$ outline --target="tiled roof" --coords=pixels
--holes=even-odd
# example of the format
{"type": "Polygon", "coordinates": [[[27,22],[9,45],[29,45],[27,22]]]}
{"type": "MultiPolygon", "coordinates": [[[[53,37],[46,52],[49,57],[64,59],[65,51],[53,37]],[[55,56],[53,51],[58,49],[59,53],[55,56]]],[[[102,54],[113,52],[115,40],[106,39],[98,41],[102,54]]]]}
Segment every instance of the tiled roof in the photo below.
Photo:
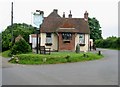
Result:
{"type": "Polygon", "coordinates": [[[70,32],[85,33],[90,33],[88,22],[83,19],[85,18],[61,18],[57,13],[53,12],[49,15],[49,16],[44,18],[44,22],[43,23],[41,26],[40,31],[45,33],[46,32],[70,32]]]}
{"type": "Polygon", "coordinates": [[[54,11],[48,15],[48,18],[57,17],[61,18],[60,15],[59,15],[55,12],[54,11]]]}

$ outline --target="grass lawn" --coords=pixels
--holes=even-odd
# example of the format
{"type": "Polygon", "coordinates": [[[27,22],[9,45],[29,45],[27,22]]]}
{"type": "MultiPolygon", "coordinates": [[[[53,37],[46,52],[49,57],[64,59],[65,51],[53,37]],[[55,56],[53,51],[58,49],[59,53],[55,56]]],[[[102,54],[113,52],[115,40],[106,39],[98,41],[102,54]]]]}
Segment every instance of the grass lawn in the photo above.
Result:
{"type": "Polygon", "coordinates": [[[15,56],[10,62],[15,63],[17,62],[15,61],[18,60],[19,60],[17,63],[22,64],[56,64],[60,63],[75,62],[88,61],[95,60],[103,58],[103,55],[99,55],[94,53],[87,52],[89,53],[85,53],[85,56],[84,53],[78,53],[78,54],[74,52],[52,52],[51,55],[36,54],[28,53],[30,54],[20,54],[15,56]]]}

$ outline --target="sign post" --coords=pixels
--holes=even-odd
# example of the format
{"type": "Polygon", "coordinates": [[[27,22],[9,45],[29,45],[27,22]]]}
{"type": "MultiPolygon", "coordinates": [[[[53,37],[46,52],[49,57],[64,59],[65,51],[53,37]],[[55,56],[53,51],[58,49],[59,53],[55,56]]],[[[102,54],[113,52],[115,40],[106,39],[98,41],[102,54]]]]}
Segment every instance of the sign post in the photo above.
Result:
{"type": "MultiPolygon", "coordinates": [[[[36,28],[36,52],[38,55],[38,46],[39,48],[38,43],[38,32],[40,35],[40,31],[41,25],[43,22],[44,16],[43,18],[44,12],[43,11],[37,10],[36,11],[33,15],[34,15],[33,18],[33,23],[35,24],[36,28]]],[[[39,45],[41,45],[41,41],[39,41],[39,45]]],[[[40,38],[39,40],[41,40],[40,38]]]]}

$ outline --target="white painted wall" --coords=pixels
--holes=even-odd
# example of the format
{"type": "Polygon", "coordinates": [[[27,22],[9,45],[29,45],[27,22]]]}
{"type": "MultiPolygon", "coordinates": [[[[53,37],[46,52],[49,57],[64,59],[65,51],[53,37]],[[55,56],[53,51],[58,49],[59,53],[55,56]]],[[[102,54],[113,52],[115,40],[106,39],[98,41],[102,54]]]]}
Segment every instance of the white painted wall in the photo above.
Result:
{"type": "Polygon", "coordinates": [[[93,46],[93,39],[91,39],[90,38],[89,43],[91,42],[91,46],[93,46]]]}
{"type": "MultiPolygon", "coordinates": [[[[32,48],[35,48],[36,46],[36,37],[32,37],[32,35],[29,35],[29,43],[32,43],[32,48]]],[[[38,38],[38,42],[39,44],[39,40],[38,38]]]]}
{"type": "Polygon", "coordinates": [[[41,38],[41,46],[45,46],[46,38],[46,33],[42,33],[40,34],[41,38]]]}
{"type": "Polygon", "coordinates": [[[46,33],[41,33],[41,46],[45,46],[47,48],[51,48],[51,50],[58,50],[58,38],[56,34],[52,33],[52,45],[51,46],[47,46],[45,45],[46,41],[46,33]]]}
{"type": "MultiPolygon", "coordinates": [[[[89,46],[88,48],[89,42],[89,34],[85,34],[85,46],[80,46],[80,51],[88,51],[88,50],[89,46]]],[[[79,42],[79,34],[77,34],[75,38],[75,49],[76,51],[76,46],[79,42]]]]}
{"type": "MultiPolygon", "coordinates": [[[[51,48],[51,50],[58,50],[58,36],[56,34],[52,33],[52,45],[51,46],[47,46],[45,45],[46,41],[46,33],[42,33],[40,34],[41,36],[41,46],[45,46],[47,48],[51,48]]],[[[88,47],[89,43],[89,34],[85,34],[85,46],[80,46],[80,51],[88,51],[89,49],[88,50],[89,46],[88,47]]],[[[35,48],[36,46],[36,37],[31,37],[31,34],[29,37],[29,42],[32,43],[32,48],[35,48]]],[[[79,34],[76,34],[75,41],[75,49],[76,51],[76,46],[79,42],[79,34]]],[[[39,42],[39,41],[38,40],[38,42],[39,42]]]]}

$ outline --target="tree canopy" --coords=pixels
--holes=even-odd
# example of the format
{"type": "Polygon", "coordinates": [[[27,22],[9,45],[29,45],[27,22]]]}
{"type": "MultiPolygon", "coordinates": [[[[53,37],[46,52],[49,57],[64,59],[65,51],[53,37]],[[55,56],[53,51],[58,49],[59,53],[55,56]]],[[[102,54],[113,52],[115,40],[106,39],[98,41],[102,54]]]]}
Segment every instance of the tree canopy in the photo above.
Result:
{"type": "Polygon", "coordinates": [[[93,41],[100,39],[102,39],[102,30],[99,29],[101,28],[98,20],[94,17],[92,18],[88,18],[88,20],[90,31],[90,38],[94,40],[93,41]]]}
{"type": "Polygon", "coordinates": [[[105,39],[100,39],[95,41],[96,47],[103,48],[111,48],[120,49],[120,37],[111,36],[113,37],[109,37],[105,39]]]}
{"type": "Polygon", "coordinates": [[[31,25],[29,25],[24,23],[20,24],[22,23],[14,23],[12,27],[11,25],[6,28],[5,31],[2,32],[2,50],[4,51],[10,49],[12,43],[13,45],[13,42],[11,42],[12,36],[12,29],[13,31],[13,40],[19,35],[21,35],[25,40],[27,43],[29,40],[29,35],[35,33],[35,28],[31,25]]]}

